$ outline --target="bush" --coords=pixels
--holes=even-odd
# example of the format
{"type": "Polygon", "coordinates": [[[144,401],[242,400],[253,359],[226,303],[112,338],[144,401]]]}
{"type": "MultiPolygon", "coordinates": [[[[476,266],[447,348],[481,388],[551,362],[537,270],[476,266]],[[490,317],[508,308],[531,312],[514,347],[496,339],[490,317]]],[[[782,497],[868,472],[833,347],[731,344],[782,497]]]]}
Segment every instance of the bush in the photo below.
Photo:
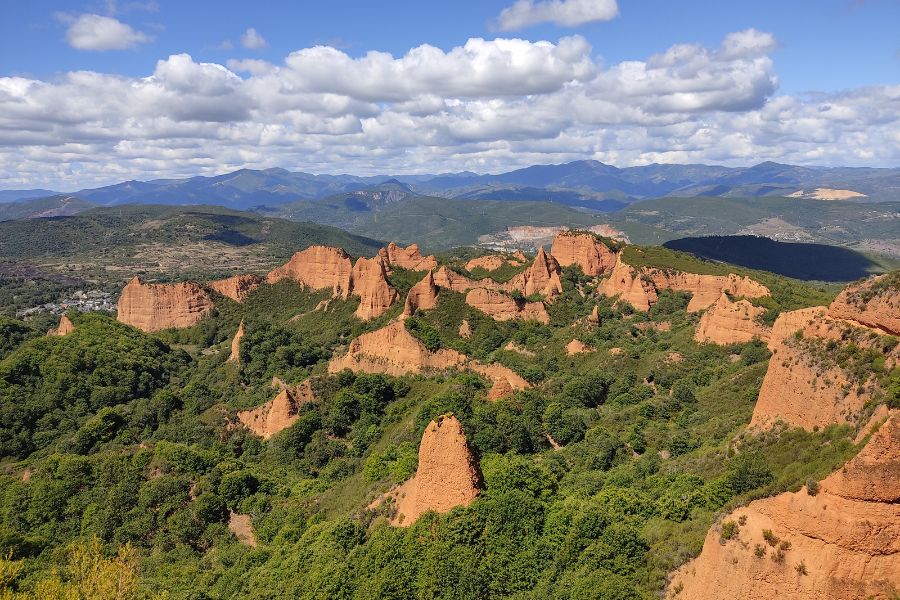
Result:
{"type": "Polygon", "coordinates": [[[734,521],[729,520],[722,524],[721,533],[721,539],[723,542],[735,538],[739,532],[738,524],[734,521]]]}

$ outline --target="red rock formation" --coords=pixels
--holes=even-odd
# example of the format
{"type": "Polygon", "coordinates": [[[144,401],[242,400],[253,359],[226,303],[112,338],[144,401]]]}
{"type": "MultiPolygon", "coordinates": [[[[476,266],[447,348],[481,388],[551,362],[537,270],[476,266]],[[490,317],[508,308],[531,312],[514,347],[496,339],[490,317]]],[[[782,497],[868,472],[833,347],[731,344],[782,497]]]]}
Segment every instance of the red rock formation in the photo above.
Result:
{"type": "Polygon", "coordinates": [[[67,315],[63,314],[61,317],[58,326],[48,332],[48,335],[53,336],[66,336],[74,331],[74,325],[67,315]]]}
{"type": "Polygon", "coordinates": [[[238,275],[224,279],[212,281],[207,284],[210,289],[237,302],[242,303],[248,295],[262,284],[263,279],[256,275],[247,274],[243,275],[238,275]]]}
{"type": "Polygon", "coordinates": [[[403,316],[411,316],[418,310],[429,310],[433,308],[437,305],[437,301],[439,289],[435,282],[433,273],[430,269],[424,278],[412,287],[407,296],[404,307],[403,316]]]}
{"type": "Polygon", "coordinates": [[[462,293],[476,288],[497,289],[501,286],[488,279],[482,280],[475,280],[455,272],[445,266],[441,266],[434,274],[434,281],[439,287],[462,293]]]}
{"type": "Polygon", "coordinates": [[[240,422],[255,434],[263,438],[267,439],[294,424],[299,416],[299,409],[304,404],[316,401],[310,382],[306,379],[294,389],[283,387],[274,399],[254,409],[237,412],[237,416],[240,422]]]}
{"type": "Polygon", "coordinates": [[[212,308],[213,304],[211,297],[199,284],[192,282],[185,282],[174,284],[143,284],[138,277],[134,277],[123,289],[118,304],[118,312],[117,319],[121,322],[133,326],[146,332],[152,332],[170,328],[183,328],[195,325],[207,315],[212,308]]]}
{"type": "Polygon", "coordinates": [[[254,531],[252,526],[251,515],[247,514],[242,514],[229,511],[229,517],[228,528],[236,537],[240,543],[253,547],[257,547],[257,542],[254,531]]]}
{"type": "Polygon", "coordinates": [[[284,279],[289,279],[315,290],[319,290],[331,288],[335,297],[348,299],[351,289],[352,262],[349,255],[342,249],[323,246],[313,246],[302,251],[295,253],[286,264],[271,271],[266,278],[267,283],[275,283],[284,279]]]}
{"type": "Polygon", "coordinates": [[[702,343],[712,343],[723,345],[748,342],[756,338],[767,340],[769,335],[768,329],[756,320],[767,311],[761,307],[756,307],[746,300],[732,302],[726,293],[721,293],[719,298],[701,317],[694,337],[695,341],[702,343]]]}
{"type": "Polygon", "coordinates": [[[530,267],[510,280],[505,287],[506,291],[518,291],[527,296],[538,294],[550,299],[563,292],[560,277],[560,269],[559,265],[553,256],[547,255],[541,246],[535,259],[530,267]]]}
{"type": "Polygon", "coordinates": [[[900,277],[897,272],[870,278],[860,283],[846,287],[831,304],[828,313],[832,318],[849,320],[891,334],[900,335],[900,277]]]}
{"type": "Polygon", "coordinates": [[[530,384],[513,370],[497,363],[485,365],[473,360],[468,363],[468,368],[477,373],[492,381],[492,386],[488,394],[488,400],[495,400],[508,395],[517,390],[521,390],[529,388],[530,384]]]}
{"type": "Polygon", "coordinates": [[[381,257],[370,258],[358,258],[352,270],[352,282],[353,294],[360,296],[360,304],[354,315],[363,320],[368,320],[383,315],[398,298],[398,292],[388,283],[385,265],[381,257]]]}
{"type": "Polygon", "coordinates": [[[417,244],[413,244],[404,249],[393,242],[390,242],[386,250],[382,250],[382,254],[387,260],[388,266],[418,271],[431,270],[437,268],[437,261],[433,255],[423,257],[417,244]]]}
{"type": "Polygon", "coordinates": [[[484,312],[496,320],[503,321],[516,319],[523,320],[532,320],[549,325],[550,319],[542,302],[530,302],[518,301],[507,295],[500,292],[476,288],[467,293],[466,298],[467,304],[484,312]]]}
{"type": "Polygon", "coordinates": [[[688,312],[696,312],[707,308],[717,301],[723,292],[736,296],[752,298],[771,295],[767,287],[751,279],[733,274],[725,276],[702,275],[671,270],[647,269],[646,271],[657,289],[669,289],[679,291],[690,292],[692,296],[687,308],[688,312]]]}
{"type": "Polygon", "coordinates": [[[464,339],[468,339],[472,337],[472,332],[470,324],[468,320],[464,319],[460,325],[458,332],[459,336],[464,339]]]}
{"type": "Polygon", "coordinates": [[[590,315],[588,316],[587,321],[592,324],[597,325],[601,324],[600,323],[599,310],[597,305],[595,305],[590,315]]]}
{"type": "Polygon", "coordinates": [[[228,357],[227,362],[240,363],[240,344],[242,337],[245,335],[244,322],[245,321],[241,320],[237,331],[231,342],[231,350],[229,358],[228,357]]]}
{"type": "Polygon", "coordinates": [[[395,525],[408,526],[415,522],[425,512],[432,511],[443,513],[457,506],[467,506],[479,495],[482,481],[477,461],[468,445],[461,423],[453,415],[444,415],[429,423],[424,432],[419,449],[419,461],[416,473],[412,478],[389,494],[396,502],[397,512],[392,521],[395,525]]]}
{"type": "Polygon", "coordinates": [[[616,259],[616,254],[598,238],[591,233],[568,231],[557,235],[552,244],[551,253],[561,266],[567,266],[575,264],[579,265],[586,276],[596,276],[609,272],[615,267],[616,259]]]}
{"type": "Polygon", "coordinates": [[[729,540],[721,539],[721,524],[709,530],[701,555],[674,573],[666,598],[682,600],[711,600],[725,598],[768,600],[774,598],[854,600],[864,598],[889,599],[900,586],[900,413],[895,412],[873,437],[859,455],[822,482],[819,492],[814,496],[803,490],[754,501],[728,515],[724,520],[739,523],[737,533],[729,540]],[[772,560],[780,551],[769,545],[761,533],[768,529],[780,540],[789,544],[789,548],[781,550],[779,560],[772,560]],[[758,558],[755,548],[763,548],[765,555],[758,558]]]}
{"type": "Polygon", "coordinates": [[[637,310],[645,312],[657,301],[657,294],[654,285],[637,274],[634,268],[624,263],[619,253],[616,264],[608,278],[601,281],[597,289],[599,293],[611,297],[617,297],[630,304],[637,310]]]}
{"type": "Polygon", "coordinates": [[[577,354],[594,352],[596,349],[592,347],[585,344],[579,340],[574,339],[566,345],[566,351],[567,355],[575,355],[577,354]]]}
{"type": "Polygon", "coordinates": [[[517,353],[532,358],[536,356],[535,352],[532,351],[520,345],[514,341],[509,341],[503,348],[504,350],[517,353]]]}
{"type": "Polygon", "coordinates": [[[516,253],[510,256],[499,254],[494,254],[477,257],[470,260],[466,263],[465,268],[468,271],[479,268],[489,271],[493,271],[505,265],[519,266],[527,262],[527,259],[521,251],[517,251],[516,253]]]}

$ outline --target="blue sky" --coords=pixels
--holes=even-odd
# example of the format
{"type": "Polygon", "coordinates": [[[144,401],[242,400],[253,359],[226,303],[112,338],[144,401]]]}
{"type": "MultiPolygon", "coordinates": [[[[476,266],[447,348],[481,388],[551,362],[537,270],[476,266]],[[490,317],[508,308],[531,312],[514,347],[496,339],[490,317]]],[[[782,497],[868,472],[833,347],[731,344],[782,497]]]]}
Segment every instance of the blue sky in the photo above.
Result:
{"type": "Polygon", "coordinates": [[[432,2],[230,2],[152,0],[70,1],[31,0],[6,4],[0,27],[0,187],[35,185],[77,186],[128,178],[221,172],[231,168],[276,166],[320,172],[432,172],[458,169],[499,170],[534,163],[592,157],[619,165],[690,161],[743,165],[773,159],[799,163],[896,165],[900,155],[900,109],[900,3],[895,0],[848,0],[727,2],[652,0],[527,0],[432,2]],[[328,56],[303,54],[297,64],[288,65],[289,54],[321,45],[334,49],[328,56]],[[485,70],[477,86],[466,80],[465,71],[485,64],[500,71],[485,70]],[[372,50],[389,54],[391,61],[365,59],[372,50]],[[473,47],[471,38],[487,39],[488,46],[473,47]],[[272,87],[289,90],[277,98],[268,92],[272,87]],[[497,66],[521,60],[512,70],[497,66]],[[523,40],[514,46],[498,40],[523,40]]]}

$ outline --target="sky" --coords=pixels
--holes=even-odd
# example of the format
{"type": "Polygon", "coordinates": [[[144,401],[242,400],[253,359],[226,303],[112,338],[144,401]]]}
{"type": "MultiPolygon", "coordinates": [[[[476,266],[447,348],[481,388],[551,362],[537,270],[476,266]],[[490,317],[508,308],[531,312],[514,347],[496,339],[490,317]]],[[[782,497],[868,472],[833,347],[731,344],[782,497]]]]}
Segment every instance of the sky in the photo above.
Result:
{"type": "Polygon", "coordinates": [[[684,0],[516,0],[278,2],[139,0],[31,0],[5,3],[0,24],[0,189],[40,187],[68,191],[126,180],[218,174],[241,168],[279,167],[316,173],[399,174],[460,171],[497,172],[534,164],[594,158],[620,167],[653,163],[702,163],[742,166],[769,160],[807,165],[900,166],[900,0],[770,0],[719,2],[684,0]]]}

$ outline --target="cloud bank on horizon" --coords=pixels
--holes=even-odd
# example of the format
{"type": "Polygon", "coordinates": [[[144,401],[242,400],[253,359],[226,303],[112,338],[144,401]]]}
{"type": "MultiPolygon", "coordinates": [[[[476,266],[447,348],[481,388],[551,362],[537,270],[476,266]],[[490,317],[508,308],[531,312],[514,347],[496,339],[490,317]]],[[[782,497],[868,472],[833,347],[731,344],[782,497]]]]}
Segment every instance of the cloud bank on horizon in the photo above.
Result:
{"type": "MultiPolygon", "coordinates": [[[[448,51],[423,43],[400,56],[374,51],[356,57],[326,44],[295,50],[278,63],[255,59],[230,60],[222,64],[199,61],[184,53],[161,58],[143,78],[91,71],[69,71],[50,81],[16,76],[0,77],[0,188],[39,187],[73,189],[123,180],[219,173],[239,168],[283,167],[314,172],[391,173],[504,170],[532,164],[591,158],[617,165],[701,162],[744,165],[767,160],[805,164],[888,165],[900,160],[900,85],[876,86],[825,94],[778,95],[778,78],[771,56],[779,45],[773,34],[751,28],[727,34],[716,47],[682,43],[646,58],[604,65],[585,38],[576,34],[550,41],[472,38],[448,51]]],[[[619,11],[615,0],[518,0],[500,13],[496,25],[506,31],[546,22],[565,26],[614,19],[619,11]]],[[[65,16],[69,45],[84,51],[120,50],[148,42],[151,37],[108,15],[65,16]]],[[[249,27],[240,40],[245,49],[263,49],[268,43],[259,31],[249,27]]]]}

